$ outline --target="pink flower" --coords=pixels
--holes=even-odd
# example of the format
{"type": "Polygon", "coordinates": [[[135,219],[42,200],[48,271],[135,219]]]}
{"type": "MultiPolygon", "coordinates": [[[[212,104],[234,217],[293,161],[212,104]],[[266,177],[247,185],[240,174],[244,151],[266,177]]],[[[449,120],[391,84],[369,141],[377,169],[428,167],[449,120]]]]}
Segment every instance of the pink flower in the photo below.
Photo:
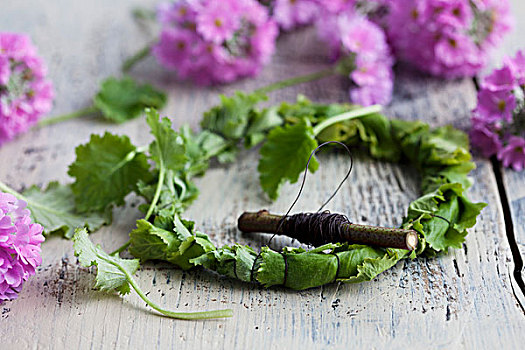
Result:
{"type": "Polygon", "coordinates": [[[175,70],[181,79],[190,79],[201,85],[208,85],[232,82],[243,77],[254,76],[259,72],[264,64],[268,63],[274,51],[278,28],[275,22],[269,18],[267,9],[254,0],[225,0],[221,1],[205,0],[182,0],[172,4],[159,6],[159,21],[162,25],[162,30],[158,44],[153,49],[153,54],[161,64],[167,68],[175,70]]]}
{"type": "Polygon", "coordinates": [[[525,139],[521,137],[512,136],[509,140],[508,144],[498,152],[498,159],[502,161],[505,167],[512,167],[515,171],[520,171],[525,168],[525,139]]]}
{"type": "Polygon", "coordinates": [[[12,139],[17,135],[26,131],[32,126],[45,114],[49,112],[52,107],[53,96],[52,83],[46,79],[46,70],[42,61],[36,54],[36,49],[26,35],[11,33],[0,32],[0,145],[12,139]]]}
{"type": "Polygon", "coordinates": [[[401,59],[413,64],[422,70],[432,74],[451,78],[465,76],[473,76],[479,72],[487,62],[490,51],[501,42],[501,38],[510,28],[510,12],[508,6],[508,0],[430,0],[394,0],[387,2],[389,10],[385,22],[387,34],[397,56],[401,59]]]}
{"type": "Polygon", "coordinates": [[[0,192],[0,301],[15,299],[22,288],[23,283],[31,276],[35,274],[35,270],[42,262],[40,254],[41,250],[40,246],[44,239],[42,232],[42,228],[39,224],[31,223],[30,212],[26,208],[26,202],[18,200],[11,194],[0,192]]]}
{"type": "Polygon", "coordinates": [[[272,16],[279,26],[285,30],[290,30],[297,27],[311,23],[315,18],[316,14],[318,14],[318,7],[314,0],[275,0],[272,5],[273,14],[272,16]]]}
{"type": "Polygon", "coordinates": [[[517,52],[515,58],[508,58],[506,64],[510,69],[512,71],[512,75],[516,78],[518,85],[525,85],[525,49],[517,52]]]}
{"type": "Polygon", "coordinates": [[[495,69],[491,74],[487,76],[483,79],[482,84],[483,88],[493,91],[501,91],[501,90],[510,92],[516,87],[518,82],[512,68],[508,65],[506,65],[500,69],[495,69]]]}
{"type": "Polygon", "coordinates": [[[376,58],[378,56],[382,56],[387,52],[386,45],[386,39],[383,31],[377,26],[363,17],[356,16],[355,18],[346,18],[339,21],[339,27],[342,33],[344,33],[341,39],[343,46],[350,51],[359,53],[359,55],[372,58],[376,58]]]}
{"type": "Polygon", "coordinates": [[[491,91],[487,89],[483,89],[478,92],[478,105],[476,109],[477,114],[488,122],[492,122],[500,120],[504,120],[508,122],[512,121],[513,112],[516,106],[516,99],[511,91],[491,91]]]}
{"type": "Polygon", "coordinates": [[[232,36],[235,31],[237,31],[240,25],[240,19],[235,13],[236,10],[235,3],[230,1],[211,1],[202,6],[196,16],[197,24],[197,31],[202,35],[204,39],[216,43],[221,43],[232,36]]]}
{"type": "Polygon", "coordinates": [[[392,69],[393,59],[386,41],[386,36],[380,27],[354,11],[352,8],[341,13],[324,12],[317,25],[320,38],[327,43],[332,59],[352,59],[352,70],[347,74],[354,84],[349,93],[350,99],[354,102],[362,105],[381,104],[388,104],[392,98],[393,80],[393,74],[392,69]]]}
{"type": "Polygon", "coordinates": [[[486,157],[496,154],[506,168],[511,166],[516,170],[523,170],[525,162],[524,148],[525,142],[524,136],[525,132],[524,126],[525,116],[524,91],[520,84],[523,78],[525,58],[522,52],[518,52],[514,58],[506,58],[504,66],[495,70],[482,80],[482,88],[478,94],[478,105],[473,111],[472,119],[473,127],[470,132],[473,145],[481,150],[486,157]]]}
{"type": "Polygon", "coordinates": [[[473,126],[470,132],[470,138],[472,145],[479,149],[484,157],[489,157],[497,153],[502,147],[502,143],[498,134],[489,128],[487,124],[483,121],[477,121],[473,118],[473,126]]]}

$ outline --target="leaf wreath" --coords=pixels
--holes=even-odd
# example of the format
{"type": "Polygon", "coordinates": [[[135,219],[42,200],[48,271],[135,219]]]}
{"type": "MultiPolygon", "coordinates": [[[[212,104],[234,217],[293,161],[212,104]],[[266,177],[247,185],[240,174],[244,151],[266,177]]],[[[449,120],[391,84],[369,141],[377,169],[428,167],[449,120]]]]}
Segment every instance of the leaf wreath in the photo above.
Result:
{"type": "Polygon", "coordinates": [[[212,108],[203,122],[204,130],[195,136],[185,125],[178,133],[172,130],[167,119],[160,121],[157,113],[149,110],[147,119],[155,138],[150,147],[150,159],[155,163],[153,179],[140,180],[136,191],[146,199],[145,211],[154,215],[151,220],[137,220],[137,228],[130,233],[129,252],[140,260],[163,260],[185,270],[199,265],[230,277],[267,286],[280,285],[299,290],[337,281],[352,283],[367,281],[395,265],[399,260],[420,255],[431,255],[461,246],[469,228],[474,225],[484,203],[471,203],[464,194],[471,184],[468,174],[475,167],[468,149],[468,138],[464,133],[451,127],[431,129],[427,124],[417,121],[391,120],[378,113],[376,109],[342,104],[325,105],[315,104],[300,96],[296,104],[285,103],[266,109],[257,109],[256,102],[262,98],[237,94],[231,99],[223,97],[223,104],[212,108]],[[203,174],[211,158],[226,154],[234,158],[240,143],[250,148],[254,143],[248,140],[263,140],[259,168],[262,189],[273,199],[277,198],[279,186],[286,181],[295,182],[304,169],[307,157],[317,144],[329,140],[336,140],[349,145],[365,147],[373,158],[391,162],[408,161],[422,172],[422,196],[411,203],[402,224],[402,228],[412,228],[420,233],[419,250],[411,252],[405,250],[335,242],[308,251],[298,248],[285,248],[280,253],[264,246],[259,254],[250,247],[239,245],[215,247],[206,234],[196,231],[192,222],[181,220],[179,216],[198,193],[192,177],[203,174]],[[235,116],[234,123],[225,121],[233,103],[244,103],[244,112],[235,116]],[[158,175],[162,172],[166,173],[161,182],[158,175]]]}

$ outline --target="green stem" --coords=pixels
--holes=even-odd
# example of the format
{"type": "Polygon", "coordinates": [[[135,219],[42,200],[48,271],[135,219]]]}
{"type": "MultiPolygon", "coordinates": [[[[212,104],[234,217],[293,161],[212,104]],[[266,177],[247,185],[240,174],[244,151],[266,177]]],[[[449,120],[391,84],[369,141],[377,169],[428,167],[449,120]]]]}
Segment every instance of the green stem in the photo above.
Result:
{"type": "Polygon", "coordinates": [[[112,255],[118,254],[122,252],[128,248],[132,242],[129,240],[120,247],[114,251],[109,254],[112,255]]]}
{"type": "Polygon", "coordinates": [[[74,112],[57,116],[46,118],[41,120],[37,123],[37,127],[41,127],[62,122],[68,120],[83,116],[84,116],[98,112],[98,110],[94,105],[78,110],[74,112]]]}
{"type": "Polygon", "coordinates": [[[147,212],[145,217],[144,220],[148,220],[150,216],[151,216],[156,205],[160,197],[162,186],[164,182],[164,179],[166,170],[164,166],[161,161],[159,176],[156,191],[154,195],[154,197],[147,212]]]}
{"type": "Polygon", "coordinates": [[[330,76],[338,74],[335,66],[329,68],[313,73],[301,76],[299,76],[276,82],[261,88],[255,90],[254,92],[264,94],[277,90],[296,85],[304,83],[321,79],[330,76]]]}
{"type": "Polygon", "coordinates": [[[382,108],[380,105],[373,105],[371,106],[365,107],[349,111],[335,116],[327,119],[320,123],[315,126],[313,130],[316,137],[321,131],[334,124],[344,121],[380,112],[382,108]]]}
{"type": "Polygon", "coordinates": [[[115,266],[125,275],[127,280],[129,283],[141,298],[143,300],[152,308],[162,314],[172,318],[179,319],[191,320],[208,319],[219,318],[232,317],[234,312],[230,309],[208,311],[196,312],[175,312],[163,309],[158,305],[149,299],[140,288],[137,284],[132,276],[123,268],[117,264],[107,260],[105,260],[111,263],[115,266]]]}
{"type": "Polygon", "coordinates": [[[135,54],[127,59],[125,61],[123,64],[121,69],[123,73],[127,73],[128,72],[138,63],[147,57],[148,57],[151,52],[151,48],[153,45],[153,43],[150,43],[135,54]]]}
{"type": "Polygon", "coordinates": [[[0,181],[0,190],[4,192],[9,193],[13,195],[19,199],[24,201],[28,203],[28,199],[21,194],[15,190],[8,186],[4,183],[0,181]]]}

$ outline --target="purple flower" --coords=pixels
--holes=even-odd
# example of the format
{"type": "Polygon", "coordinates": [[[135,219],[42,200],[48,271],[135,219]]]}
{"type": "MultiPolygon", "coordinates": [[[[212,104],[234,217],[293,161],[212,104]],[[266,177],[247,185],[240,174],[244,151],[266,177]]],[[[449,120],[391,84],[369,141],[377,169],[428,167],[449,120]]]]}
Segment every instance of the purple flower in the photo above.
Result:
{"type": "Polygon", "coordinates": [[[300,26],[312,23],[318,13],[318,4],[313,0],[275,0],[272,5],[273,18],[282,29],[286,30],[290,30],[300,26]]]}
{"type": "Polygon", "coordinates": [[[513,112],[516,107],[516,98],[511,91],[493,91],[486,89],[481,89],[478,93],[478,105],[475,110],[479,117],[489,122],[492,122],[502,120],[509,122],[512,120],[513,112]]]}
{"type": "Polygon", "coordinates": [[[334,14],[338,14],[343,12],[347,12],[349,10],[352,12],[355,7],[357,0],[315,0],[323,9],[324,10],[330,13],[334,14]]]}
{"type": "Polygon", "coordinates": [[[25,132],[32,126],[45,114],[49,112],[52,107],[53,96],[52,83],[46,79],[46,70],[42,61],[37,55],[36,49],[32,44],[28,36],[14,33],[0,32],[0,145],[12,139],[18,134],[25,132]]]}
{"type": "Polygon", "coordinates": [[[351,9],[340,13],[324,12],[317,24],[319,37],[328,44],[331,56],[334,60],[339,58],[346,59],[351,58],[353,62],[353,70],[348,74],[355,86],[349,91],[350,99],[354,102],[362,105],[381,104],[388,104],[392,98],[393,80],[393,74],[392,70],[393,60],[383,30],[376,24],[368,20],[363,16],[351,9]]]}
{"type": "Polygon", "coordinates": [[[487,158],[495,154],[502,148],[502,143],[499,134],[491,129],[488,124],[481,120],[477,119],[473,119],[473,126],[470,132],[470,139],[473,146],[480,150],[483,156],[487,158]]]}
{"type": "Polygon", "coordinates": [[[498,159],[502,161],[505,167],[512,167],[515,171],[520,171],[525,168],[525,139],[521,137],[511,136],[509,140],[507,145],[499,151],[497,155],[498,159]]]}
{"type": "Polygon", "coordinates": [[[517,52],[515,58],[509,58],[506,60],[506,64],[512,72],[513,77],[517,80],[518,85],[525,85],[525,49],[517,52]]]}
{"type": "Polygon", "coordinates": [[[44,240],[42,233],[42,228],[39,224],[31,223],[30,212],[26,208],[26,202],[18,200],[11,194],[0,192],[0,301],[15,299],[22,288],[23,283],[31,276],[35,274],[36,267],[42,264],[40,245],[44,240]]]}
{"type": "Polygon", "coordinates": [[[361,56],[368,57],[372,59],[381,58],[384,54],[388,52],[386,45],[386,38],[383,31],[378,26],[363,17],[357,16],[353,18],[345,18],[339,21],[339,28],[344,35],[341,39],[343,46],[349,51],[358,53],[361,56]]]}
{"type": "Polygon", "coordinates": [[[432,74],[451,78],[465,76],[473,76],[479,72],[487,62],[490,51],[501,42],[502,36],[509,31],[511,21],[508,0],[404,0],[395,1],[388,1],[388,14],[385,21],[386,31],[395,53],[399,58],[413,64],[422,70],[432,74]]]}
{"type": "Polygon", "coordinates": [[[523,91],[520,86],[525,68],[525,58],[522,52],[518,52],[514,58],[506,58],[503,67],[495,70],[482,80],[482,88],[478,94],[478,105],[473,111],[473,127],[470,132],[473,145],[480,149],[485,156],[496,154],[506,168],[511,166],[516,170],[522,170],[525,166],[525,153],[524,149],[525,143],[524,135],[525,105],[523,99],[523,91]]]}
{"type": "Polygon", "coordinates": [[[495,69],[491,74],[487,76],[483,79],[482,84],[483,88],[493,91],[504,91],[511,92],[516,86],[518,82],[513,71],[509,65],[506,65],[500,69],[495,69]]]}
{"type": "Polygon", "coordinates": [[[206,40],[219,44],[232,37],[235,31],[239,29],[241,17],[236,15],[236,4],[231,1],[210,1],[201,7],[197,13],[196,19],[197,23],[197,31],[206,40]]]}
{"type": "Polygon", "coordinates": [[[232,82],[243,77],[254,76],[259,72],[264,64],[268,63],[274,51],[278,28],[275,22],[269,18],[267,9],[254,0],[225,0],[221,1],[203,0],[184,0],[171,4],[165,4],[158,7],[158,15],[159,21],[162,25],[162,30],[158,44],[154,46],[153,53],[159,62],[167,68],[175,70],[181,79],[190,79],[201,85],[208,85],[232,82]]]}

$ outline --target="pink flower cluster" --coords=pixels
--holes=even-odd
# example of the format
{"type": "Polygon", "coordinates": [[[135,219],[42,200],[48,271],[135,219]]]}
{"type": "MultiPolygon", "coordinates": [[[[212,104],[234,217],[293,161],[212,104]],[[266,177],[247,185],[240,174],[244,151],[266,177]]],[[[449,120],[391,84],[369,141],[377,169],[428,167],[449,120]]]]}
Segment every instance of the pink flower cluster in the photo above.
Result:
{"type": "Polygon", "coordinates": [[[392,66],[394,62],[383,30],[377,25],[351,9],[339,12],[341,0],[331,2],[336,12],[326,11],[317,23],[318,30],[320,38],[328,44],[333,60],[348,56],[353,61],[349,77],[355,86],[350,89],[350,97],[353,102],[366,106],[373,104],[387,104],[391,101],[393,86],[393,77],[392,66]]]}
{"type": "Polygon", "coordinates": [[[13,139],[17,134],[25,132],[52,108],[53,94],[52,84],[46,77],[46,70],[44,65],[29,37],[21,34],[0,32],[0,145],[9,140],[13,139]]]}
{"type": "Polygon", "coordinates": [[[478,106],[473,110],[472,127],[470,134],[472,144],[481,151],[484,156],[489,157],[495,154],[505,167],[511,167],[518,171],[525,169],[525,50],[518,52],[514,58],[507,58],[502,68],[495,70],[482,80],[478,97],[478,106]]]}
{"type": "Polygon", "coordinates": [[[508,0],[389,0],[389,11],[386,22],[388,36],[396,55],[401,59],[413,64],[422,70],[432,74],[451,78],[463,76],[472,76],[479,72],[486,62],[491,49],[499,43],[502,37],[510,28],[511,19],[508,0]]]}
{"type": "Polygon", "coordinates": [[[35,268],[42,263],[40,246],[44,239],[42,232],[42,228],[39,224],[31,223],[30,214],[25,202],[17,199],[11,194],[0,192],[0,301],[15,299],[22,288],[23,283],[31,276],[35,274],[35,268]]]}
{"type": "Polygon", "coordinates": [[[286,30],[290,30],[303,25],[311,24],[318,14],[319,9],[316,0],[273,0],[270,5],[273,18],[282,29],[286,30]]]}
{"type": "Polygon", "coordinates": [[[255,0],[182,0],[174,3],[164,4],[159,7],[158,14],[162,27],[159,43],[153,47],[153,52],[159,62],[167,68],[175,69],[179,76],[184,79],[190,79],[201,85],[207,85],[231,82],[239,78],[256,75],[261,69],[264,64],[268,63],[275,48],[275,41],[278,34],[278,28],[275,22],[269,17],[267,9],[255,0]]]}

